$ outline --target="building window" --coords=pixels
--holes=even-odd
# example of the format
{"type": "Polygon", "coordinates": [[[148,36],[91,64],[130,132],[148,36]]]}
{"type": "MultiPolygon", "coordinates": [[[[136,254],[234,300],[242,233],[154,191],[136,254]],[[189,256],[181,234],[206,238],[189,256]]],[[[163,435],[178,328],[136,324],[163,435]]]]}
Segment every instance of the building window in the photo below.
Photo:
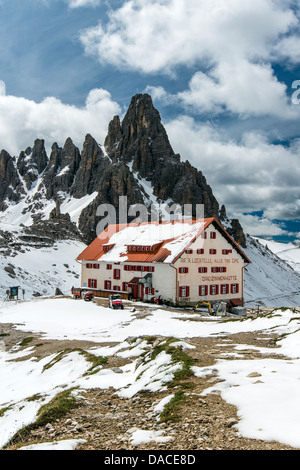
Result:
{"type": "Polygon", "coordinates": [[[93,264],[91,263],[87,263],[86,266],[87,269],[92,269],[93,268],[93,264]]]}
{"type": "Polygon", "coordinates": [[[197,249],[197,254],[204,254],[204,249],[197,249]]]}
{"type": "Polygon", "coordinates": [[[209,252],[211,254],[216,254],[217,252],[217,250],[215,249],[210,249],[209,252]]]}
{"type": "Polygon", "coordinates": [[[114,269],[114,279],[120,279],[120,269],[114,269]]]}
{"type": "Polygon", "coordinates": [[[111,290],[111,281],[106,281],[108,280],[104,281],[104,289],[107,290],[111,290]]]}
{"type": "Polygon", "coordinates": [[[113,290],[116,291],[120,291],[120,286],[115,286],[117,285],[113,286],[113,290]]]}
{"type": "Polygon", "coordinates": [[[210,232],[210,239],[216,239],[216,232],[210,232]]]}
{"type": "Polygon", "coordinates": [[[188,254],[192,254],[193,252],[193,250],[192,249],[189,249],[185,250],[185,253],[188,254]]]}
{"type": "Polygon", "coordinates": [[[202,285],[200,286],[199,287],[199,296],[203,297],[206,296],[207,296],[208,292],[208,286],[206,285],[202,285]]]}
{"type": "Polygon", "coordinates": [[[111,270],[112,269],[112,265],[111,264],[107,264],[106,267],[107,270],[111,270]]]}
{"type": "Polygon", "coordinates": [[[178,289],[180,290],[179,295],[181,297],[189,297],[190,287],[188,286],[183,286],[178,289]]]}
{"type": "Polygon", "coordinates": [[[93,269],[100,269],[100,265],[98,264],[93,264],[93,269]]]}
{"type": "Polygon", "coordinates": [[[218,267],[212,267],[211,270],[211,272],[215,273],[219,272],[220,268],[218,267]]]}
{"type": "Polygon", "coordinates": [[[224,294],[228,294],[228,289],[229,291],[228,286],[228,284],[222,284],[221,287],[221,293],[224,294]]]}
{"type": "Polygon", "coordinates": [[[219,287],[218,285],[211,285],[210,288],[210,295],[218,295],[219,287]]]}
{"type": "Polygon", "coordinates": [[[114,246],[112,243],[111,245],[107,245],[103,246],[103,249],[105,253],[109,252],[113,247],[114,246]]]}
{"type": "Polygon", "coordinates": [[[223,272],[223,273],[227,271],[227,268],[225,267],[220,267],[219,270],[219,272],[223,272]]]}
{"type": "Polygon", "coordinates": [[[145,294],[148,295],[154,295],[154,288],[146,287],[145,290],[145,294]]]}
{"type": "Polygon", "coordinates": [[[179,269],[179,273],[188,273],[189,269],[186,267],[180,267],[179,269]]]}
{"type": "Polygon", "coordinates": [[[198,270],[199,273],[207,273],[207,267],[199,267],[198,270]]]}
{"type": "Polygon", "coordinates": [[[239,284],[232,284],[231,287],[231,292],[232,294],[236,294],[239,293],[239,284]]]}
{"type": "Polygon", "coordinates": [[[123,282],[122,285],[122,291],[126,292],[128,288],[128,283],[127,282],[123,282]]]}
{"type": "Polygon", "coordinates": [[[207,232],[202,232],[204,233],[201,233],[200,237],[203,239],[207,239],[207,232]]]}
{"type": "Polygon", "coordinates": [[[88,286],[89,288],[93,288],[96,289],[97,287],[97,280],[95,279],[88,279],[88,286]]]}

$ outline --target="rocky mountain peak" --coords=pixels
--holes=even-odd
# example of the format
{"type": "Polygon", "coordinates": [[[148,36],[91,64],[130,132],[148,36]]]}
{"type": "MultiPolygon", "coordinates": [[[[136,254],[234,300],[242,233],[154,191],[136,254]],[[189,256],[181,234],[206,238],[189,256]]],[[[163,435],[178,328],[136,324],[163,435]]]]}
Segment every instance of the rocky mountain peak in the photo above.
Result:
{"type": "Polygon", "coordinates": [[[238,236],[242,246],[244,241],[242,229],[237,220],[232,223],[227,219],[225,206],[220,209],[212,190],[201,171],[194,167],[187,161],[182,161],[180,155],[175,153],[170,143],[159,113],[155,108],[149,94],[138,94],[133,97],[122,121],[119,116],[115,116],[108,125],[108,132],[104,142],[105,152],[101,146],[90,134],[86,134],[81,152],[74,144],[69,136],[62,147],[53,143],[48,159],[43,139],[36,139],[33,146],[21,152],[18,158],[12,157],[4,150],[0,153],[0,211],[5,211],[10,201],[23,203],[22,212],[27,224],[31,217],[34,223],[44,222],[51,212],[51,221],[55,217],[64,222],[68,207],[77,208],[71,221],[76,220],[77,227],[87,243],[91,242],[95,237],[98,222],[97,209],[101,204],[110,204],[115,208],[118,222],[120,196],[127,196],[128,207],[137,204],[143,204],[147,206],[149,214],[153,205],[160,210],[161,206],[175,203],[181,206],[188,204],[196,208],[197,204],[204,204],[206,217],[226,218],[226,224],[234,238],[238,236]],[[62,208],[58,215],[58,207],[62,208]]]}

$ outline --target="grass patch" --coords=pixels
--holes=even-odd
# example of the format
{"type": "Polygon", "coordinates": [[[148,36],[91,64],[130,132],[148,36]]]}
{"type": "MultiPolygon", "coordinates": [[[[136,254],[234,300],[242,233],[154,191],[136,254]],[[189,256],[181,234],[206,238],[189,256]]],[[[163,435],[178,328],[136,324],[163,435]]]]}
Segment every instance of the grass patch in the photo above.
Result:
{"type": "Polygon", "coordinates": [[[0,409],[0,418],[3,417],[6,412],[7,411],[12,408],[10,407],[12,406],[10,406],[0,409]]]}
{"type": "Polygon", "coordinates": [[[174,374],[173,380],[169,383],[169,387],[177,386],[182,380],[185,380],[192,376],[191,366],[197,361],[184,352],[182,347],[180,345],[176,347],[176,342],[179,342],[175,337],[170,337],[165,340],[154,346],[152,351],[150,355],[150,360],[155,359],[160,353],[164,351],[171,356],[173,363],[181,363],[182,365],[181,369],[177,370],[174,374]]]}
{"type": "Polygon", "coordinates": [[[174,396],[170,401],[170,402],[166,404],[160,416],[160,423],[171,421],[176,422],[178,422],[180,419],[178,412],[179,408],[184,402],[186,400],[186,396],[184,391],[181,390],[176,392],[174,396]]]}
{"type": "Polygon", "coordinates": [[[9,447],[25,440],[30,436],[31,431],[62,418],[69,412],[73,409],[79,407],[80,404],[72,394],[73,389],[71,389],[66,391],[62,392],[57,395],[47,404],[41,407],[38,413],[37,420],[33,423],[19,430],[13,437],[6,445],[5,447],[9,447]]]}
{"type": "Polygon", "coordinates": [[[167,338],[156,344],[158,338],[154,337],[147,337],[146,340],[148,344],[152,343],[153,347],[150,353],[144,353],[147,354],[147,360],[154,360],[160,353],[164,351],[171,356],[172,362],[174,364],[180,364],[181,366],[178,370],[173,373],[174,377],[167,385],[169,389],[176,389],[174,395],[174,396],[166,406],[160,416],[160,422],[175,421],[180,421],[179,411],[181,406],[185,401],[187,399],[186,390],[190,390],[194,387],[194,383],[188,379],[194,376],[194,375],[190,367],[198,361],[185,352],[180,344],[176,345],[178,343],[178,339],[171,337],[167,338]]]}
{"type": "Polygon", "coordinates": [[[20,347],[22,347],[26,346],[31,343],[34,339],[33,337],[26,337],[28,338],[24,338],[19,344],[20,347]]]}
{"type": "Polygon", "coordinates": [[[91,366],[86,373],[92,373],[96,367],[102,366],[108,362],[108,358],[100,356],[96,356],[83,350],[79,348],[67,348],[59,353],[53,360],[44,366],[43,371],[43,372],[48,369],[52,367],[64,357],[69,354],[73,352],[79,352],[77,353],[82,354],[85,356],[86,360],[92,364],[91,366]]]}

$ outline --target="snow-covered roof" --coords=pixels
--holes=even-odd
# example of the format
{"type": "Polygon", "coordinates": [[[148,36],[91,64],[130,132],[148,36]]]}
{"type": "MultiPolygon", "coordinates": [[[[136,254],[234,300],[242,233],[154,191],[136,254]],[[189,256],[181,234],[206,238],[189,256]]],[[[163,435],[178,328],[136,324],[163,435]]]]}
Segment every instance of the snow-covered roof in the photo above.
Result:
{"type": "Polygon", "coordinates": [[[187,219],[162,222],[156,222],[136,224],[123,224],[111,225],[106,229],[78,256],[77,260],[99,260],[114,263],[122,262],[126,261],[131,262],[158,262],[171,263],[175,261],[181,254],[212,222],[216,222],[221,231],[226,234],[238,250],[245,255],[239,247],[220,224],[213,218],[208,218],[204,219],[187,219]],[[136,250],[129,250],[129,247],[144,247],[144,249],[136,250]],[[103,249],[108,245],[112,245],[112,247],[108,252],[103,249]],[[146,250],[146,247],[153,247],[152,250],[146,250]]]}

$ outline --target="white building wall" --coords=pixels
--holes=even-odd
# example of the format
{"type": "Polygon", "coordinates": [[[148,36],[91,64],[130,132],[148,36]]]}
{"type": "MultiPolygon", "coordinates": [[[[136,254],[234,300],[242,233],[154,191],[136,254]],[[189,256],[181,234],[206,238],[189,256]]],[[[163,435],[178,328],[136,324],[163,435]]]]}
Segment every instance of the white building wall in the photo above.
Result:
{"type": "MultiPolygon", "coordinates": [[[[243,273],[244,261],[242,257],[212,224],[206,231],[206,240],[198,237],[196,241],[190,245],[189,249],[193,251],[191,254],[185,253],[178,259],[175,265],[178,270],[178,281],[179,287],[184,286],[189,286],[189,293],[187,301],[195,302],[201,299],[206,300],[218,300],[241,299],[243,296],[243,273]],[[207,286],[207,295],[201,296],[199,292],[199,286],[207,286]],[[211,294],[210,285],[217,286],[218,294],[211,294]],[[238,285],[238,292],[232,294],[232,289],[231,285],[238,285]],[[222,285],[227,285],[229,290],[225,295],[222,291],[222,285]],[[226,272],[212,272],[212,268],[221,268],[226,272]],[[187,268],[189,273],[180,273],[180,268],[187,268]],[[199,273],[198,268],[206,268],[207,272],[199,273]],[[233,252],[226,254],[222,253],[223,250],[230,250],[233,252]],[[216,234],[216,238],[211,238],[211,232],[216,234]],[[196,253],[200,249],[204,250],[203,254],[196,253]],[[211,249],[217,250],[215,254],[210,253],[211,249]]],[[[184,301],[184,297],[180,300],[184,301]]]]}
{"type": "Polygon", "coordinates": [[[129,263],[125,261],[121,264],[102,262],[100,261],[96,262],[82,261],[82,276],[81,287],[89,288],[89,279],[95,279],[97,282],[97,289],[105,290],[105,281],[110,281],[112,291],[114,286],[118,286],[121,292],[123,289],[123,283],[128,283],[135,277],[142,278],[148,274],[152,274],[152,285],[154,289],[154,293],[146,294],[144,290],[144,298],[149,299],[155,296],[160,296],[165,299],[169,298],[175,301],[176,293],[176,272],[174,268],[168,264],[160,263],[139,263],[138,261],[129,263]],[[127,266],[142,266],[143,268],[150,267],[154,268],[154,272],[140,271],[128,271],[124,269],[125,264],[127,266]],[[120,279],[114,279],[115,268],[120,270],[120,279]],[[87,264],[99,264],[99,269],[89,268],[86,267],[87,264]],[[111,265],[111,269],[107,269],[107,265],[111,265]]]}

